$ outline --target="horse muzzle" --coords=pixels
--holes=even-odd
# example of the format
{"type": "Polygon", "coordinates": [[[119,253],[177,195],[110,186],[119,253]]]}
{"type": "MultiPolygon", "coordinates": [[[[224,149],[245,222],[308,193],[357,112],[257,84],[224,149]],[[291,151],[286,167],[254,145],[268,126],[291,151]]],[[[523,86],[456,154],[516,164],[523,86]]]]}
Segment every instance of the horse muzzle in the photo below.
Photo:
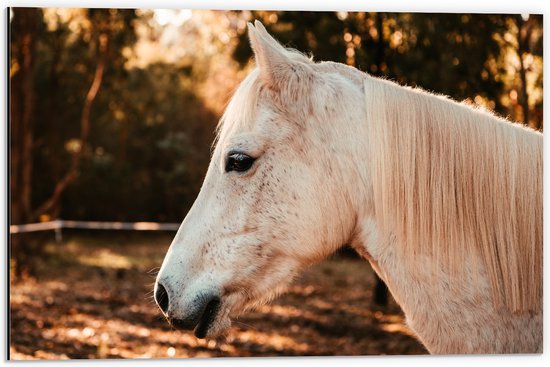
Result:
{"type": "Polygon", "coordinates": [[[215,321],[220,309],[220,296],[210,293],[197,295],[183,314],[179,307],[175,306],[174,297],[170,295],[166,288],[159,282],[157,282],[154,297],[157,304],[170,324],[174,328],[182,330],[194,330],[194,333],[197,338],[205,338],[215,321]]]}

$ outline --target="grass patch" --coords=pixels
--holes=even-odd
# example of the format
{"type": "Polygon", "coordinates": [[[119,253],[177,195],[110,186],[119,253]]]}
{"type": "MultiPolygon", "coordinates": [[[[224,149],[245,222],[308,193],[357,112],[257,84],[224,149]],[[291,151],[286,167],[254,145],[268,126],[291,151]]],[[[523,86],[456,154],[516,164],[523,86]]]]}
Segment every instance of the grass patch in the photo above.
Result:
{"type": "Polygon", "coordinates": [[[60,267],[71,264],[78,264],[97,267],[119,269],[137,269],[146,271],[155,267],[159,267],[163,260],[164,255],[169,246],[172,239],[172,234],[162,234],[139,236],[132,234],[111,234],[107,235],[90,233],[80,234],[71,234],[65,234],[61,243],[50,240],[44,244],[45,257],[42,265],[46,267],[60,267]]]}

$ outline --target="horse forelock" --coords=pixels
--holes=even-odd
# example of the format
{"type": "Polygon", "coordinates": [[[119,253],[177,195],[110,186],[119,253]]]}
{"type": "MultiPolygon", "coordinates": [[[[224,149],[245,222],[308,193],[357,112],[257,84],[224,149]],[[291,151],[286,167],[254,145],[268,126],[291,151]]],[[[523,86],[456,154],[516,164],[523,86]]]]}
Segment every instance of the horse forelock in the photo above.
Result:
{"type": "Polygon", "coordinates": [[[221,141],[234,129],[242,129],[253,125],[257,111],[259,98],[262,87],[262,83],[258,77],[259,73],[258,69],[254,69],[237,87],[216,127],[216,137],[213,144],[216,144],[221,141]]]}
{"type": "Polygon", "coordinates": [[[407,256],[425,253],[456,274],[466,265],[465,259],[472,254],[482,260],[495,302],[513,311],[539,310],[541,305],[542,285],[542,134],[497,117],[485,111],[416,89],[404,88],[388,81],[367,77],[364,82],[376,216],[380,227],[387,234],[393,231],[407,256]]]}

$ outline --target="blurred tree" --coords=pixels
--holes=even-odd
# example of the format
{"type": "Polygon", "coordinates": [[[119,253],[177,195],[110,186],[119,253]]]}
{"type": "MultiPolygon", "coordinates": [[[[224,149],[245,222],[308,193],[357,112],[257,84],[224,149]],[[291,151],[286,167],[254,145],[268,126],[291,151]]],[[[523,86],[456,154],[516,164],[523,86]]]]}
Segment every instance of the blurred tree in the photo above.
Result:
{"type": "MultiPolygon", "coordinates": [[[[87,9],[80,14],[81,21],[85,21],[87,26],[83,28],[79,35],[81,39],[75,45],[83,46],[87,49],[88,63],[97,63],[93,68],[88,67],[86,71],[89,75],[92,68],[90,85],[86,93],[80,114],[80,125],[79,138],[74,138],[65,146],[71,155],[70,162],[65,172],[62,176],[55,179],[55,183],[50,195],[37,208],[34,213],[34,218],[44,214],[53,217],[57,217],[60,209],[59,204],[63,193],[79,174],[82,159],[87,150],[90,131],[90,118],[92,111],[92,106],[102,85],[104,75],[108,64],[111,69],[122,69],[124,65],[121,51],[127,44],[135,42],[136,38],[133,31],[132,21],[135,17],[132,11],[119,11],[115,9],[87,9]]],[[[49,70],[57,70],[60,58],[59,54],[60,50],[56,43],[53,43],[54,48],[50,51],[54,56],[49,70]]],[[[46,85],[57,85],[56,81],[46,81],[46,85]]],[[[50,71],[50,78],[55,78],[55,72],[50,71]]],[[[51,98],[50,100],[51,105],[55,103],[51,98]]],[[[56,161],[59,157],[51,157],[56,161]]],[[[51,124],[46,128],[51,129],[51,124]]]]}
{"type": "Polygon", "coordinates": [[[44,28],[41,19],[42,14],[40,9],[32,8],[15,8],[13,12],[13,18],[11,31],[10,48],[11,57],[10,63],[10,168],[11,212],[11,223],[23,223],[29,219],[31,212],[31,184],[33,169],[32,161],[33,139],[33,117],[35,110],[35,53],[37,38],[44,28]]]}
{"type": "Polygon", "coordinates": [[[90,159],[85,161],[79,180],[67,190],[63,200],[62,217],[103,220],[125,220],[180,221],[190,207],[200,187],[210,157],[209,153],[217,118],[190,89],[183,86],[189,77],[187,70],[172,64],[156,63],[143,68],[128,69],[126,78],[110,85],[109,92],[98,97],[98,114],[95,121],[97,129],[92,135],[93,149],[90,153],[90,159]],[[126,142],[123,148],[120,142],[122,136],[126,142]]]}
{"type": "MultiPolygon", "coordinates": [[[[509,116],[537,128],[542,125],[542,16],[532,15],[526,20],[518,15],[476,14],[427,14],[423,13],[307,12],[252,11],[248,20],[260,19],[272,34],[282,43],[313,54],[316,59],[345,62],[371,74],[395,80],[402,84],[417,85],[429,90],[448,95],[457,100],[469,99],[473,103],[484,105],[502,115],[509,116]],[[514,97],[516,89],[521,90],[519,100],[522,113],[514,112],[518,101],[506,97],[511,93],[514,97]],[[521,60],[517,67],[509,65],[510,50],[521,60]],[[525,62],[529,62],[530,67],[525,67],[525,62]],[[530,115],[537,116],[531,120],[530,115]]],[[[234,57],[242,65],[252,56],[244,30],[239,36],[240,44],[235,48],[234,57]]]]}
{"type": "Polygon", "coordinates": [[[483,104],[513,118],[526,120],[534,127],[542,127],[542,16],[452,14],[248,11],[193,11],[190,19],[169,29],[155,22],[155,13],[151,11],[100,9],[15,9],[11,25],[11,97],[10,102],[12,223],[25,222],[44,214],[43,219],[61,217],[78,219],[161,220],[180,221],[191,205],[200,187],[208,162],[214,127],[232,91],[251,66],[245,20],[258,19],[284,44],[312,54],[317,59],[344,62],[373,74],[449,95],[458,100],[471,98],[473,103],[483,104]],[[171,33],[171,45],[160,47],[171,33]]]}
{"type": "MultiPolygon", "coordinates": [[[[317,60],[329,60],[339,62],[346,62],[346,45],[343,37],[346,24],[340,20],[337,13],[329,12],[317,12],[311,11],[307,12],[295,11],[252,11],[249,20],[256,19],[260,20],[273,35],[284,45],[308,53],[312,53],[317,60]]],[[[233,53],[235,59],[243,66],[248,62],[252,55],[248,42],[248,37],[244,28],[239,35],[240,41],[233,53]]]]}
{"type": "MultiPolygon", "coordinates": [[[[27,117],[34,129],[28,129],[18,122],[16,127],[36,136],[35,144],[29,145],[24,163],[35,169],[28,177],[30,195],[24,196],[14,190],[11,195],[15,200],[28,197],[27,216],[11,223],[27,222],[39,218],[43,220],[57,217],[105,220],[161,220],[180,221],[191,205],[200,187],[209,159],[210,148],[218,115],[209,110],[199,96],[203,84],[210,80],[211,70],[218,70],[223,64],[214,49],[208,54],[194,53],[192,58],[176,63],[160,62],[129,68],[128,61],[137,38],[135,28],[150,21],[149,13],[136,14],[134,10],[82,9],[43,9],[34,20],[41,25],[42,33],[35,38],[34,71],[29,79],[32,83],[30,94],[19,93],[27,98],[33,94],[40,97],[32,101],[27,117]],[[216,66],[209,60],[217,58],[216,66]]],[[[24,34],[14,27],[21,18],[17,9],[12,22],[12,34],[22,38],[24,34]]],[[[231,82],[220,89],[228,90],[237,83],[237,79],[225,73],[231,82]]],[[[212,101],[222,112],[223,100],[212,101]]],[[[18,52],[20,44],[12,40],[11,47],[18,52]]],[[[18,68],[16,60],[12,60],[14,77],[18,68]]],[[[11,102],[18,104],[16,95],[11,102]]]]}
{"type": "Polygon", "coordinates": [[[508,32],[500,39],[505,49],[510,47],[512,55],[514,53],[518,61],[512,66],[512,70],[519,75],[519,79],[515,77],[510,86],[510,96],[509,103],[521,107],[521,113],[516,113],[516,119],[521,119],[525,124],[536,129],[542,129],[542,49],[543,51],[542,15],[511,15],[507,17],[509,28],[508,32]],[[516,89],[520,92],[516,94],[516,89]]]}
{"type": "MultiPolygon", "coordinates": [[[[10,176],[10,221],[14,224],[26,223],[29,219],[32,211],[31,202],[33,170],[33,161],[32,157],[34,142],[34,137],[33,133],[36,95],[35,90],[36,45],[38,36],[43,32],[42,14],[40,9],[32,8],[13,9],[13,17],[10,35],[10,107],[9,111],[10,143],[10,160],[9,164],[10,176]]],[[[18,264],[28,263],[27,253],[32,253],[33,245],[20,236],[11,239],[11,248],[19,250],[14,252],[14,257],[18,264]],[[29,243],[27,247],[23,248],[25,243],[29,243]]],[[[16,273],[20,274],[27,269],[23,266],[16,266],[16,273]]]]}
{"type": "MultiPolygon", "coordinates": [[[[499,32],[499,22],[492,21],[489,17],[482,15],[460,14],[424,14],[418,13],[410,14],[404,13],[390,14],[386,13],[376,17],[377,31],[372,32],[370,27],[362,27],[366,22],[355,21],[357,34],[367,41],[383,43],[381,56],[378,56],[380,66],[368,59],[369,48],[359,47],[356,60],[365,60],[371,73],[397,80],[401,84],[419,85],[426,89],[451,96],[458,101],[477,95],[481,95],[491,101],[497,102],[497,97],[501,91],[502,86],[496,77],[498,70],[492,70],[487,67],[487,61],[499,54],[499,45],[492,37],[493,32],[499,32]]],[[[492,108],[501,111],[500,104],[495,104],[492,108]]],[[[350,19],[356,18],[357,14],[351,14],[350,19]]]]}

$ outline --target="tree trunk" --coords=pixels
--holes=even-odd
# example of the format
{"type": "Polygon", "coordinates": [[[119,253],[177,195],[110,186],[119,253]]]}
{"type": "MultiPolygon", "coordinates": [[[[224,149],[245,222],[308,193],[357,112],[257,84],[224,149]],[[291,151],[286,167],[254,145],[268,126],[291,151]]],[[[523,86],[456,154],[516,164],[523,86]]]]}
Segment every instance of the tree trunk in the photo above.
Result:
{"type": "Polygon", "coordinates": [[[384,50],[383,27],[383,22],[384,18],[380,12],[376,12],[376,24],[378,36],[377,45],[376,58],[376,62],[377,70],[375,74],[377,76],[383,76],[384,74],[381,69],[385,58],[384,55],[384,50]]]}
{"type": "Polygon", "coordinates": [[[527,88],[527,71],[525,67],[524,56],[523,58],[524,53],[528,52],[529,45],[528,44],[531,37],[532,29],[532,21],[523,21],[523,19],[519,18],[518,25],[518,48],[516,49],[520,65],[520,76],[521,80],[520,97],[520,103],[522,107],[523,115],[523,122],[526,126],[530,126],[530,119],[529,98],[527,88]]]}
{"type": "MultiPolygon", "coordinates": [[[[35,106],[34,81],[34,64],[35,42],[39,22],[41,18],[40,10],[35,8],[13,8],[13,19],[11,25],[11,31],[10,100],[9,122],[10,130],[10,154],[11,158],[9,164],[10,190],[10,224],[21,224],[29,220],[31,209],[31,184],[33,164],[33,118],[35,106]]],[[[27,262],[26,254],[31,247],[30,242],[19,234],[10,237],[10,248],[16,261],[16,275],[20,275],[27,262]]]]}
{"type": "Polygon", "coordinates": [[[35,97],[33,84],[35,37],[37,30],[37,19],[40,19],[40,10],[32,8],[13,8],[14,16],[12,26],[12,59],[18,64],[14,69],[10,78],[10,151],[11,155],[10,170],[11,207],[11,224],[17,224],[26,221],[31,213],[31,191],[33,140],[33,118],[35,103],[35,97]]]}
{"type": "MultiPolygon", "coordinates": [[[[53,148],[62,149],[63,145],[62,137],[60,138],[59,132],[63,127],[60,121],[58,111],[62,108],[58,97],[60,90],[60,68],[65,44],[65,40],[61,37],[59,33],[54,33],[55,38],[51,44],[52,60],[48,75],[48,91],[45,102],[44,124],[47,126],[44,136],[46,145],[53,148]]],[[[64,173],[65,168],[62,162],[59,158],[58,152],[54,150],[55,153],[49,153],[48,166],[51,171],[51,182],[58,182],[64,173]]],[[[52,218],[57,218],[56,213],[53,213],[52,218]]]]}
{"type": "Polygon", "coordinates": [[[82,111],[81,118],[80,146],[78,150],[73,153],[69,169],[62,179],[57,182],[50,197],[42,204],[38,208],[34,213],[33,217],[37,217],[43,214],[50,213],[54,211],[58,211],[60,201],[63,193],[70,184],[77,178],[79,171],[81,161],[87,145],[90,129],[90,117],[92,105],[97,96],[102,83],[105,68],[107,63],[108,47],[109,38],[107,33],[103,33],[99,35],[98,43],[99,61],[96,68],[92,82],[85,99],[82,111]]]}

